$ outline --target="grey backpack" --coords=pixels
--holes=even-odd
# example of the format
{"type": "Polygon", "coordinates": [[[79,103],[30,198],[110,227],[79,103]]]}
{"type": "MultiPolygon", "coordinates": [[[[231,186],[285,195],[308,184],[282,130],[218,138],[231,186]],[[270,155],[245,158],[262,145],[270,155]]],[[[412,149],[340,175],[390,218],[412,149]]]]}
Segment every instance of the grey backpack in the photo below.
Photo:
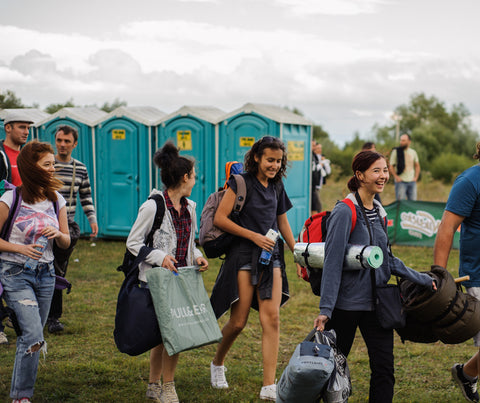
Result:
{"type": "MultiPolygon", "coordinates": [[[[215,214],[220,203],[227,189],[222,189],[211,194],[208,198],[203,208],[200,221],[199,242],[208,258],[215,258],[225,254],[228,250],[235,236],[225,232],[213,224],[215,214]]],[[[246,183],[244,177],[238,174],[234,174],[237,186],[237,192],[234,207],[230,217],[235,222],[242,209],[245,202],[247,191],[246,183]]]]}

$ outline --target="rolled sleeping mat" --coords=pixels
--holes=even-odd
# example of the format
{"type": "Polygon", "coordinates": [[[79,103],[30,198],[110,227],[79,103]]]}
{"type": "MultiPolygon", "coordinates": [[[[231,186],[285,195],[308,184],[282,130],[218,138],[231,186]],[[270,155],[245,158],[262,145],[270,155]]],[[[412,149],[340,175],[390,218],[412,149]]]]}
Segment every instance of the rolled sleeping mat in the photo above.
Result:
{"type": "Polygon", "coordinates": [[[447,312],[455,297],[457,291],[455,281],[448,271],[443,267],[435,265],[431,267],[431,272],[426,272],[437,282],[437,291],[433,291],[426,287],[413,285],[411,281],[402,278],[399,283],[405,311],[418,321],[427,323],[432,322],[447,312]]]}
{"type": "MultiPolygon", "coordinates": [[[[344,260],[344,270],[359,270],[367,268],[371,268],[376,269],[382,265],[383,261],[383,253],[381,248],[377,246],[369,246],[348,244],[344,260]]],[[[319,242],[317,243],[296,243],[294,247],[294,261],[302,266],[317,269],[322,269],[323,267],[325,254],[325,242],[319,242]]]]}
{"type": "Polygon", "coordinates": [[[480,331],[480,302],[473,296],[458,291],[458,295],[455,303],[452,308],[452,312],[455,317],[452,322],[437,327],[435,323],[433,325],[433,331],[444,344],[457,344],[467,341],[480,331]]]}

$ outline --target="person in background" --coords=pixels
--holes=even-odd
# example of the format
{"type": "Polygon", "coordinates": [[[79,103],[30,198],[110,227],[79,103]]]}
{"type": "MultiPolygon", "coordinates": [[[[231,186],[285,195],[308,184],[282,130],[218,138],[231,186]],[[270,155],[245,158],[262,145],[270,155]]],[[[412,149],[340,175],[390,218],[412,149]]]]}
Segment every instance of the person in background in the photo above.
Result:
{"type": "MultiPolygon", "coordinates": [[[[55,284],[55,276],[52,247],[54,241],[59,247],[67,248],[70,242],[65,201],[58,191],[62,184],[55,176],[55,160],[53,150],[50,144],[31,141],[23,147],[17,158],[18,169],[23,183],[19,189],[22,198],[19,211],[13,222],[11,233],[8,240],[0,239],[0,280],[4,289],[4,296],[8,305],[15,313],[22,334],[17,337],[16,352],[11,384],[10,395],[14,403],[29,403],[34,391],[34,386],[38,369],[40,350],[47,351],[43,332],[55,284]],[[28,258],[38,261],[35,268],[26,264],[28,258]],[[43,246],[39,243],[46,237],[48,239],[45,250],[38,250],[43,246]],[[58,215],[54,206],[58,203],[58,215]]],[[[0,228],[6,223],[13,200],[13,191],[6,191],[0,199],[0,228]]]]}
{"type": "MultiPolygon", "coordinates": [[[[53,247],[54,257],[54,265],[56,274],[62,277],[66,276],[69,259],[80,236],[80,229],[78,224],[74,220],[76,212],[77,200],[77,194],[80,194],[80,202],[84,212],[88,219],[91,229],[91,237],[96,237],[98,232],[98,227],[91,192],[91,188],[88,173],[85,164],[73,158],[72,153],[78,144],[78,133],[75,128],[65,125],[58,128],[55,135],[55,142],[57,153],[55,156],[56,169],[58,178],[64,183],[60,192],[67,202],[67,213],[68,223],[71,241],[69,248],[65,249],[60,248],[54,243],[53,247]]],[[[64,324],[59,321],[63,311],[63,297],[62,290],[55,290],[47,322],[47,328],[50,333],[60,332],[64,330],[64,324]]]]}
{"type": "Polygon", "coordinates": [[[418,156],[415,150],[410,148],[411,142],[411,136],[408,134],[402,134],[400,137],[400,146],[393,149],[390,158],[390,172],[395,180],[395,192],[397,200],[417,200],[417,183],[420,173],[420,165],[418,156]]]}
{"type": "Polygon", "coordinates": [[[330,160],[326,159],[322,154],[322,145],[318,143],[313,142],[312,145],[313,154],[312,155],[312,202],[311,215],[313,215],[321,211],[322,211],[322,206],[319,193],[322,187],[326,180],[326,177],[331,174],[330,160]]]}
{"type": "Polygon", "coordinates": [[[374,142],[365,142],[362,147],[362,151],[376,151],[376,146],[374,142]]]}
{"type": "MultiPolygon", "coordinates": [[[[0,180],[6,180],[16,186],[20,186],[22,183],[18,170],[17,163],[17,157],[20,152],[20,148],[27,142],[30,125],[34,123],[29,116],[23,110],[13,111],[8,113],[4,120],[4,127],[6,138],[0,142],[0,180]]],[[[8,340],[3,323],[0,320],[0,344],[8,344],[8,340]]]]}
{"type": "Polygon", "coordinates": [[[377,286],[387,284],[392,274],[405,278],[417,284],[437,289],[431,277],[424,273],[420,273],[406,266],[402,261],[391,254],[385,224],[386,213],[382,205],[374,199],[375,194],[382,192],[389,178],[387,162],[384,156],[376,152],[362,151],[355,156],[352,163],[353,175],[347,184],[351,192],[347,197],[355,204],[357,215],[356,224],[352,232],[352,211],[345,202],[337,202],[327,222],[328,229],[325,245],[325,255],[321,286],[320,313],[314,321],[314,327],[319,331],[335,329],[337,337],[337,346],[344,355],[348,357],[358,327],[367,347],[371,370],[369,396],[369,402],[387,403],[392,402],[395,382],[394,371],[394,345],[393,330],[383,328],[378,320],[375,308],[373,283],[377,286]],[[348,244],[373,245],[381,247],[384,258],[382,265],[373,272],[369,270],[344,270],[345,255],[348,244]]]}
{"type": "Polygon", "coordinates": [[[313,139],[312,144],[312,159],[311,182],[311,214],[312,216],[317,213],[321,211],[321,204],[318,191],[317,192],[317,187],[321,180],[321,175],[319,162],[319,158],[315,151],[316,143],[313,139]]]}
{"type": "MultiPolygon", "coordinates": [[[[178,267],[189,266],[197,264],[200,272],[208,269],[208,262],[197,247],[195,243],[196,225],[196,204],[189,197],[195,184],[195,168],[192,160],[179,155],[178,150],[170,141],[154,154],[154,161],[161,171],[161,178],[165,191],[153,189],[150,195],[157,194],[162,196],[165,202],[165,214],[160,227],[153,235],[153,245],[154,251],[149,254],[145,261],[139,264],[139,279],[143,287],[148,287],[147,280],[145,272],[155,266],[160,266],[176,273],[178,267]]],[[[164,403],[174,403],[179,402],[175,387],[174,377],[179,355],[169,356],[164,348],[163,343],[152,349],[150,353],[150,367],[149,382],[146,394],[148,399],[164,403]],[[163,375],[163,385],[160,381],[163,375]]],[[[137,218],[132,227],[126,243],[128,249],[133,255],[137,256],[140,250],[145,244],[146,238],[152,227],[154,220],[157,206],[155,200],[149,199],[140,207],[137,218]]]]}
{"type": "MultiPolygon", "coordinates": [[[[434,264],[439,265],[446,268],[454,236],[460,226],[459,276],[470,276],[469,280],[463,283],[468,294],[480,300],[480,251],[478,242],[480,235],[480,165],[476,164],[459,175],[452,186],[436,237],[434,247],[434,264]]],[[[477,391],[477,382],[480,371],[480,349],[464,364],[455,363],[451,369],[453,378],[460,388],[465,398],[471,402],[479,402],[479,395],[477,391]]],[[[480,333],[478,333],[473,337],[475,347],[480,347],[480,333]]],[[[474,159],[480,160],[480,143],[477,143],[474,159]]]]}
{"type": "Polygon", "coordinates": [[[289,298],[282,239],[275,241],[265,235],[271,229],[281,233],[291,251],[293,251],[295,241],[286,213],[293,206],[285,191],[282,180],[286,173],[287,157],[285,146],[280,139],[268,135],[255,142],[245,156],[244,171],[243,175],[247,188],[247,195],[245,203],[236,222],[229,219],[236,199],[237,185],[234,177],[229,178],[227,190],[217,209],[214,219],[214,225],[238,237],[227,253],[211,295],[212,308],[218,318],[231,308],[230,318],[222,330],[223,339],[218,345],[215,355],[210,365],[211,385],[215,388],[224,389],[229,387],[226,380],[224,362],[227,354],[246,324],[251,307],[258,309],[262,332],[263,382],[259,399],[275,401],[276,397],[276,369],[279,345],[280,325],[280,308],[289,298]],[[263,250],[272,252],[269,261],[259,261],[263,250]]]}

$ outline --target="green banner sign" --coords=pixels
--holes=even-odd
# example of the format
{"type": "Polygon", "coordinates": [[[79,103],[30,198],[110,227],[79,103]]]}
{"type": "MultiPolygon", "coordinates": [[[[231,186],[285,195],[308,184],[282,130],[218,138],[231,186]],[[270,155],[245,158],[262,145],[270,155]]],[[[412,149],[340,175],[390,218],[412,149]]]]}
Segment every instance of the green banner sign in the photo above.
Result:
{"type": "MultiPolygon", "coordinates": [[[[414,201],[401,200],[385,206],[388,221],[387,223],[388,233],[391,243],[399,245],[426,246],[433,247],[437,231],[440,224],[443,213],[445,207],[445,203],[436,202],[414,201]]],[[[458,249],[459,245],[460,232],[457,230],[453,243],[453,248],[458,249]]]]}

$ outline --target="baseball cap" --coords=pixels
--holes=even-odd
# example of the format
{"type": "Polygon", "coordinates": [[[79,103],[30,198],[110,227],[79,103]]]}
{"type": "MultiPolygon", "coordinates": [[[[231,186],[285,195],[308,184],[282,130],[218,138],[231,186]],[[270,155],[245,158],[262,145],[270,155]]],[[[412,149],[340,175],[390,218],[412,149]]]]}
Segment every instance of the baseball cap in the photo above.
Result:
{"type": "Polygon", "coordinates": [[[28,116],[28,114],[23,111],[12,111],[8,112],[4,119],[4,124],[6,124],[14,122],[23,122],[27,123],[32,124],[34,123],[30,116],[28,116]]]}

